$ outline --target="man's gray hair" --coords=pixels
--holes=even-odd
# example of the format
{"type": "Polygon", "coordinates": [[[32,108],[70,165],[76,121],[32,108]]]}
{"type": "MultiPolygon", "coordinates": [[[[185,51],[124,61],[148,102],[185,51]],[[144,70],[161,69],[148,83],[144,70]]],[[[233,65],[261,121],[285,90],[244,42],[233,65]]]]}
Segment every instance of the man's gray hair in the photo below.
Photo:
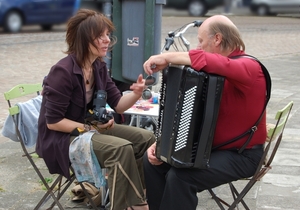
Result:
{"type": "Polygon", "coordinates": [[[234,24],[230,24],[222,22],[214,21],[210,23],[209,28],[209,35],[212,36],[216,35],[218,33],[222,35],[221,49],[222,51],[226,50],[230,50],[232,51],[237,49],[245,51],[245,45],[237,28],[234,24]]]}

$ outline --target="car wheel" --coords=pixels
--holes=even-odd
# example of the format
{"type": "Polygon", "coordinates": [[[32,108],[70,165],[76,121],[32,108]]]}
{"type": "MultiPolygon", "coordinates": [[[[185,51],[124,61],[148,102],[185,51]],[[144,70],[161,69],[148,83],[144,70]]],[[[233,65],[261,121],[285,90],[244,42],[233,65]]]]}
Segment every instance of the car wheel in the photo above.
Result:
{"type": "Polygon", "coordinates": [[[264,5],[259,5],[256,11],[257,15],[261,16],[265,16],[269,14],[269,10],[268,6],[264,5]]]}
{"type": "Polygon", "coordinates": [[[188,6],[188,11],[190,16],[203,16],[207,13],[207,9],[205,3],[201,2],[203,1],[197,0],[194,0],[190,1],[190,2],[188,6]]]}
{"type": "Polygon", "coordinates": [[[20,31],[22,27],[23,23],[23,21],[22,17],[20,13],[16,11],[9,11],[11,12],[7,13],[4,19],[4,30],[8,32],[15,33],[20,31]]]}
{"type": "Polygon", "coordinates": [[[52,29],[52,25],[50,24],[43,24],[42,26],[41,24],[42,30],[47,31],[51,30],[52,29]]]}

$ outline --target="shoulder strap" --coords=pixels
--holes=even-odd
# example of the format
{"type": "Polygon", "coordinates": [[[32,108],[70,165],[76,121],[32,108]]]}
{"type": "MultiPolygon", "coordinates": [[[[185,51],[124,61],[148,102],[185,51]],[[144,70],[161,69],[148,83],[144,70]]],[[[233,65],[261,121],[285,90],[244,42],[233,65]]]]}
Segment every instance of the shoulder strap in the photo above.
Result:
{"type": "Polygon", "coordinates": [[[272,87],[271,79],[270,75],[267,69],[256,57],[246,54],[243,55],[241,55],[230,57],[230,58],[234,59],[242,57],[253,59],[257,61],[260,65],[264,74],[266,81],[266,106],[271,96],[271,85],[272,87]]]}
{"type": "Polygon", "coordinates": [[[239,154],[240,153],[246,148],[250,141],[254,133],[257,129],[257,127],[263,116],[267,106],[269,100],[271,96],[271,78],[269,73],[265,66],[256,58],[255,57],[250,55],[244,54],[245,55],[241,55],[230,57],[232,59],[236,59],[242,57],[253,59],[257,61],[260,65],[265,77],[266,81],[266,101],[263,110],[255,124],[248,130],[244,133],[236,137],[235,138],[214,147],[213,150],[226,145],[232,143],[249,134],[249,136],[247,140],[239,150],[239,154]]]}

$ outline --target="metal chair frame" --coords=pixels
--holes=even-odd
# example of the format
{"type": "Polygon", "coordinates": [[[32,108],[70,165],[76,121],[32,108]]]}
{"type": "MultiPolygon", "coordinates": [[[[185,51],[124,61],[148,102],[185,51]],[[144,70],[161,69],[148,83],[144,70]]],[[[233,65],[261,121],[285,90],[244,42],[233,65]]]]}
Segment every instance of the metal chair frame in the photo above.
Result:
{"type": "Polygon", "coordinates": [[[16,133],[21,145],[24,155],[22,156],[26,156],[32,166],[43,184],[47,190],[45,194],[34,209],[38,209],[42,207],[51,197],[55,201],[50,205],[49,210],[53,208],[56,203],[57,207],[62,210],[64,209],[59,200],[73,182],[75,178],[74,174],[71,175],[71,179],[63,181],[64,176],[60,175],[52,182],[51,186],[46,182],[45,178],[35,163],[33,158],[36,157],[35,152],[29,152],[27,148],[24,143],[22,136],[18,128],[18,115],[20,112],[18,105],[11,105],[11,100],[21,98],[25,99],[25,96],[33,95],[35,94],[40,95],[40,91],[42,91],[42,85],[38,83],[39,84],[23,84],[17,85],[10,90],[4,93],[4,96],[8,103],[9,109],[9,113],[12,117],[13,121],[15,125],[16,133]]]}
{"type": "MultiPolygon", "coordinates": [[[[37,156],[35,152],[29,152],[24,142],[21,134],[18,128],[18,115],[20,112],[18,105],[12,105],[12,100],[21,98],[22,96],[25,101],[25,96],[39,95],[42,90],[42,85],[39,83],[35,84],[20,84],[15,86],[8,91],[3,94],[8,103],[9,109],[9,113],[12,117],[13,121],[15,125],[16,133],[21,145],[24,154],[27,158],[31,164],[38,176],[41,180],[47,190],[45,194],[34,209],[35,210],[40,209],[52,196],[53,202],[48,209],[52,209],[56,204],[60,210],[64,209],[62,205],[59,200],[74,181],[76,178],[74,171],[72,167],[70,167],[71,172],[71,179],[63,181],[64,177],[60,175],[54,180],[50,187],[45,178],[40,171],[34,161],[33,158],[37,156]]],[[[110,205],[108,196],[109,190],[104,187],[102,189],[102,205],[98,208],[95,203],[90,196],[82,183],[79,183],[85,194],[89,200],[89,206],[94,209],[107,209],[110,205]]],[[[106,169],[103,169],[103,172],[106,173],[106,169]]]]}
{"type": "Polygon", "coordinates": [[[293,106],[293,101],[291,101],[282,109],[277,112],[275,118],[277,121],[274,128],[272,128],[268,131],[268,135],[269,141],[266,143],[264,152],[255,174],[249,179],[242,179],[248,181],[244,188],[239,192],[233,184],[232,182],[228,183],[233,197],[233,202],[230,204],[219,197],[216,194],[212,189],[207,189],[221,210],[225,210],[225,205],[230,210],[237,208],[238,210],[238,204],[241,203],[245,209],[250,210],[245,201],[244,202],[244,198],[257,181],[260,181],[263,176],[272,168],[271,164],[275,156],[282,139],[284,130],[289,117],[289,115],[293,106]],[[271,145],[273,146],[271,150],[271,145]]]}

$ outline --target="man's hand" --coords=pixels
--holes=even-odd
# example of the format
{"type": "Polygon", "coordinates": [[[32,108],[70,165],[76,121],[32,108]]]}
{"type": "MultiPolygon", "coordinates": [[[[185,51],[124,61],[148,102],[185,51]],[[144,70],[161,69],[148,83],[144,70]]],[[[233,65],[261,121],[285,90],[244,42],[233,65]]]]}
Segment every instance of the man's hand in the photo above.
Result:
{"type": "Polygon", "coordinates": [[[167,52],[169,53],[165,53],[157,55],[152,56],[146,61],[145,62],[143,66],[144,67],[144,71],[149,75],[153,74],[153,72],[157,72],[165,69],[170,63],[174,65],[191,65],[191,61],[189,56],[189,52],[167,52]]]}
{"type": "Polygon", "coordinates": [[[164,54],[159,54],[161,55],[156,55],[152,56],[144,63],[143,68],[144,66],[144,71],[149,75],[154,74],[152,73],[157,72],[166,68],[168,65],[169,64],[164,57],[164,54]]]}
{"type": "Polygon", "coordinates": [[[153,144],[148,148],[147,153],[148,157],[148,161],[153,165],[159,165],[163,163],[163,162],[156,158],[155,153],[156,147],[156,143],[153,144]]]}

